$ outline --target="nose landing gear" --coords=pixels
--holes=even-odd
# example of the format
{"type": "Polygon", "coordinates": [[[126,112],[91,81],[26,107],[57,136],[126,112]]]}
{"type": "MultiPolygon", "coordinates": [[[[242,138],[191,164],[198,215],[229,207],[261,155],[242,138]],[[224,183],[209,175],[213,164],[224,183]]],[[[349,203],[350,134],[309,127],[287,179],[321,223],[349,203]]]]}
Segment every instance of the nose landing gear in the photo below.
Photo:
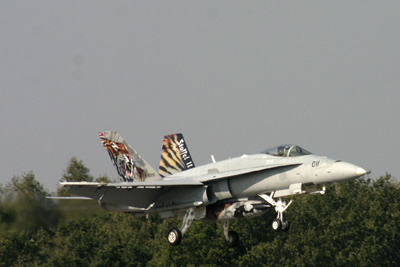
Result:
{"type": "Polygon", "coordinates": [[[279,230],[285,231],[285,232],[289,230],[290,225],[288,221],[284,218],[284,214],[287,209],[291,204],[292,200],[287,204],[286,205],[286,201],[282,201],[280,197],[278,201],[273,200],[273,194],[275,193],[271,193],[271,197],[265,194],[260,194],[259,196],[273,206],[274,206],[277,213],[277,218],[273,220],[272,225],[273,230],[276,231],[281,231],[279,230]]]}

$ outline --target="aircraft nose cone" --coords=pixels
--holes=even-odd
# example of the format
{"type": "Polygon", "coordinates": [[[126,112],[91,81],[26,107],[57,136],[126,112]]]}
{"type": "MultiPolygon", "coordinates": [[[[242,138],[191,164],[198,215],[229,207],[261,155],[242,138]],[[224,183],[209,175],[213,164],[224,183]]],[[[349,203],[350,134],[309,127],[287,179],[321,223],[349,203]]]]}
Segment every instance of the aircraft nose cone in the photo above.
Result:
{"type": "Polygon", "coordinates": [[[356,171],[357,176],[362,176],[366,174],[367,173],[366,170],[365,170],[362,168],[358,168],[356,171]]]}
{"type": "Polygon", "coordinates": [[[347,180],[356,178],[366,174],[366,171],[362,168],[353,164],[352,164],[345,162],[335,162],[332,167],[332,175],[338,180],[347,180]]]}

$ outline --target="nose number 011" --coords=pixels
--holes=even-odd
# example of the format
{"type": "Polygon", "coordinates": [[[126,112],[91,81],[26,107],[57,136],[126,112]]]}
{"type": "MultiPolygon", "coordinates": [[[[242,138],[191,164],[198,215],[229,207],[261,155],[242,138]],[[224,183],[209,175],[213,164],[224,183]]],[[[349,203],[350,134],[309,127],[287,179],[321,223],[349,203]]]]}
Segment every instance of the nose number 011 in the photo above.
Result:
{"type": "Polygon", "coordinates": [[[313,161],[312,163],[312,167],[318,167],[320,163],[320,161],[313,161]]]}

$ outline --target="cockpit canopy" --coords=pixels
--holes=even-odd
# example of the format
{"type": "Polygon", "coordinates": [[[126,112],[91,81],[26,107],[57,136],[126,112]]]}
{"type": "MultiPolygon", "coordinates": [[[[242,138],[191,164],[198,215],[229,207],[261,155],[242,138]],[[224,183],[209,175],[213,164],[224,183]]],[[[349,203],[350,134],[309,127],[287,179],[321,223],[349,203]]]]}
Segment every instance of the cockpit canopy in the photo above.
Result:
{"type": "Polygon", "coordinates": [[[313,154],[308,151],[296,145],[290,144],[285,144],[287,145],[283,145],[271,148],[264,151],[261,153],[268,154],[273,156],[286,157],[295,157],[313,154]]]}

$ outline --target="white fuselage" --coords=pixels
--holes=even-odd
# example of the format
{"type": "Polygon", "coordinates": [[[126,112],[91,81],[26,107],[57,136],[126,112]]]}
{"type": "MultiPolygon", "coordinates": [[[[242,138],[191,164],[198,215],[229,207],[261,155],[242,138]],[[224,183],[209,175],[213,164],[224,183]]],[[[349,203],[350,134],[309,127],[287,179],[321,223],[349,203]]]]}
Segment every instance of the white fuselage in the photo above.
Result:
{"type": "Polygon", "coordinates": [[[366,173],[365,171],[356,165],[331,159],[326,157],[313,155],[307,155],[296,157],[278,157],[265,154],[257,154],[249,156],[245,155],[240,157],[209,164],[184,171],[169,177],[166,179],[187,178],[204,182],[205,177],[215,174],[216,180],[209,180],[206,182],[209,186],[213,187],[217,198],[221,200],[225,198],[234,198],[249,197],[268,192],[282,190],[287,190],[293,185],[299,184],[304,186],[319,185],[323,185],[328,183],[341,182],[356,178],[366,173]],[[223,173],[230,173],[237,174],[224,178],[218,178],[223,173]]]}

